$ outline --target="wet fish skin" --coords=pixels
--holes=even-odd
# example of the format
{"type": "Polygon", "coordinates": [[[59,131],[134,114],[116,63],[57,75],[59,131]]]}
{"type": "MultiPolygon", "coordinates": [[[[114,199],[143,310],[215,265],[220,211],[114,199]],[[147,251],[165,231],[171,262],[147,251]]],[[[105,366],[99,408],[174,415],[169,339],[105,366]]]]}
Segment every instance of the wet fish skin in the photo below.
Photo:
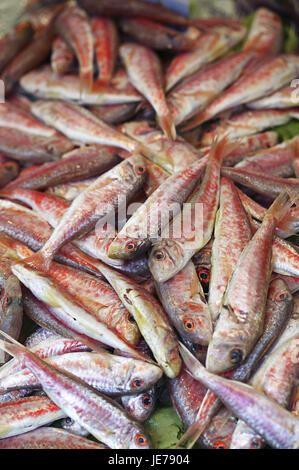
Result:
{"type": "Polygon", "coordinates": [[[292,108],[296,104],[296,100],[294,98],[294,93],[295,89],[291,85],[291,83],[272,94],[254,101],[248,103],[247,106],[250,109],[256,110],[261,109],[279,109],[292,108]]]}
{"type": "Polygon", "coordinates": [[[120,16],[129,17],[134,16],[132,17],[140,16],[164,23],[182,25],[186,25],[190,22],[185,17],[174,12],[162,6],[163,5],[148,4],[148,2],[136,0],[129,0],[125,3],[121,0],[111,0],[113,1],[102,0],[99,2],[95,0],[79,0],[79,4],[89,12],[97,15],[120,16]]]}
{"type": "Polygon", "coordinates": [[[252,53],[249,51],[245,52],[239,52],[224,58],[208,66],[206,69],[200,70],[173,88],[167,96],[167,101],[176,126],[187,120],[191,119],[195,115],[204,109],[220,95],[221,97],[224,89],[237,80],[245,66],[252,59],[252,53]]]}
{"type": "Polygon", "coordinates": [[[118,52],[119,41],[117,29],[114,21],[106,17],[93,17],[91,20],[91,25],[94,41],[95,56],[99,70],[99,79],[100,83],[106,84],[110,83],[114,73],[118,52]]]}
{"type": "Polygon", "coordinates": [[[48,124],[54,127],[71,139],[85,143],[93,144],[107,145],[124,148],[124,149],[134,153],[138,152],[139,148],[138,144],[132,140],[118,132],[116,130],[97,118],[89,111],[81,106],[61,101],[45,101],[41,100],[33,103],[31,109],[34,114],[48,124]]]}
{"type": "Polygon", "coordinates": [[[208,370],[215,373],[225,372],[242,363],[248,355],[261,335],[263,330],[264,319],[267,296],[272,269],[272,245],[275,227],[288,212],[291,205],[289,196],[284,192],[274,202],[268,210],[261,226],[244,248],[230,279],[225,294],[220,315],[214,331],[212,340],[209,344],[206,365],[208,370]],[[250,288],[250,294],[247,293],[250,288]]]}
{"type": "Polygon", "coordinates": [[[27,366],[41,383],[44,390],[54,403],[63,410],[64,414],[72,418],[84,427],[96,438],[107,445],[112,448],[148,448],[150,443],[141,426],[122,411],[118,405],[106,396],[95,391],[72,375],[63,373],[40,359],[21,345],[15,343],[13,344],[1,341],[6,350],[9,350],[20,359],[24,361],[27,366]]]}
{"type": "Polygon", "coordinates": [[[74,55],[72,51],[67,44],[61,37],[57,37],[53,42],[52,46],[51,59],[50,58],[51,63],[51,67],[54,73],[61,75],[71,71],[73,65],[74,59],[74,55]]]}
{"type": "Polygon", "coordinates": [[[89,435],[89,433],[86,429],[76,422],[71,418],[70,417],[66,417],[60,422],[62,429],[63,429],[75,435],[84,437],[89,435]]]}
{"type": "Polygon", "coordinates": [[[91,26],[86,12],[75,4],[64,9],[57,18],[55,22],[55,28],[57,32],[65,41],[75,54],[79,64],[79,70],[81,90],[85,89],[89,90],[91,88],[93,81],[93,56],[94,52],[93,45],[93,38],[91,26]]]}
{"type": "Polygon", "coordinates": [[[5,449],[82,449],[107,449],[108,447],[103,445],[79,436],[75,436],[72,434],[61,429],[50,427],[44,427],[31,431],[30,431],[18,436],[5,438],[0,441],[0,448],[5,449]]]}
{"type": "Polygon", "coordinates": [[[207,346],[212,336],[212,323],[210,310],[207,303],[193,263],[190,260],[182,270],[169,280],[164,283],[155,282],[155,284],[160,300],[172,323],[180,335],[193,343],[207,346]]]}
{"type": "Polygon", "coordinates": [[[108,105],[94,106],[90,107],[91,112],[92,112],[100,119],[109,124],[116,125],[128,120],[135,116],[138,104],[134,103],[126,103],[122,104],[114,104],[108,105]]]}
{"type": "MultiPolygon", "coordinates": [[[[158,214],[165,213],[169,219],[169,213],[173,208],[176,203],[181,206],[197,183],[206,164],[206,159],[202,159],[195,162],[171,176],[151,194],[144,204],[137,209],[132,217],[121,229],[116,237],[110,245],[108,255],[112,257],[128,259],[133,258],[140,254],[149,248],[151,241],[156,239],[160,235],[161,231],[167,224],[169,220],[161,220],[158,214]]],[[[177,206],[174,210],[178,210],[177,206]]]]}
{"type": "Polygon", "coordinates": [[[149,48],[135,43],[123,43],[120,48],[120,56],[124,63],[131,83],[151,104],[157,113],[157,120],[158,124],[162,129],[165,135],[169,139],[176,139],[176,132],[172,117],[168,107],[164,93],[163,78],[160,60],[156,54],[149,48]]]}
{"type": "MultiPolygon", "coordinates": [[[[0,329],[4,331],[16,339],[19,338],[23,322],[23,314],[22,295],[21,286],[17,278],[12,273],[9,277],[5,279],[4,284],[2,286],[0,300],[0,329]]],[[[5,356],[6,361],[8,356],[5,356]]]]}
{"type": "Polygon", "coordinates": [[[6,156],[21,162],[40,163],[59,159],[63,154],[73,149],[74,147],[73,143],[62,135],[56,132],[52,137],[41,137],[29,134],[29,133],[7,127],[0,127],[0,150],[6,156]]]}
{"type": "Polygon", "coordinates": [[[298,448],[298,431],[299,423],[297,419],[290,413],[265,396],[246,384],[224,378],[209,372],[200,364],[182,344],[180,350],[184,361],[193,376],[204,385],[216,393],[227,407],[231,410],[234,415],[244,420],[258,432],[264,436],[270,445],[277,448],[298,448]]]}
{"type": "Polygon", "coordinates": [[[11,161],[6,161],[5,163],[1,164],[0,165],[0,188],[7,185],[10,181],[15,179],[17,176],[19,172],[19,166],[17,162],[11,161]]]}
{"type": "Polygon", "coordinates": [[[142,17],[135,17],[133,18],[122,18],[120,21],[120,26],[123,32],[132,37],[140,43],[153,49],[160,50],[191,50],[195,45],[195,41],[184,34],[179,32],[176,30],[153,21],[142,17]]]}
{"type": "Polygon", "coordinates": [[[29,21],[24,21],[17,24],[13,30],[4,35],[0,39],[0,72],[4,69],[19,51],[26,46],[32,37],[33,33],[33,29],[29,21]]]}
{"type": "Polygon", "coordinates": [[[99,175],[118,163],[119,159],[114,149],[91,146],[76,149],[68,153],[64,158],[54,162],[45,163],[29,173],[13,181],[4,188],[7,190],[17,187],[25,188],[33,190],[39,190],[69,182],[83,179],[99,175]]]}
{"type": "Polygon", "coordinates": [[[1,413],[0,428],[0,444],[3,439],[12,436],[16,436],[23,433],[51,423],[65,416],[64,412],[47,397],[43,396],[32,396],[6,402],[0,404],[1,413]]]}
{"type": "Polygon", "coordinates": [[[56,133],[54,129],[46,126],[31,115],[28,112],[24,111],[8,102],[0,104],[0,126],[8,127],[19,130],[23,132],[27,132],[33,135],[47,137],[53,137],[56,133]]]}
{"type": "Polygon", "coordinates": [[[297,76],[299,64],[297,56],[290,54],[281,54],[272,58],[265,59],[261,65],[248,73],[242,76],[238,80],[207,107],[196,119],[196,124],[199,125],[217,115],[238,106],[270,94],[277,90],[288,83],[297,76]],[[243,94],[246,89],[246,95],[243,94]]]}
{"type": "Polygon", "coordinates": [[[124,407],[128,413],[134,417],[138,422],[143,422],[148,419],[151,414],[155,408],[157,397],[157,392],[155,387],[153,387],[141,394],[132,395],[130,396],[128,395],[121,397],[121,402],[124,407]]]}
{"type": "Polygon", "coordinates": [[[206,30],[201,33],[196,41],[196,45],[192,51],[184,52],[176,56],[171,62],[166,73],[166,91],[170,90],[178,83],[184,79],[197,72],[200,68],[224,55],[227,51],[241,40],[246,35],[246,29],[243,25],[239,24],[233,27],[222,25],[206,30]]]}

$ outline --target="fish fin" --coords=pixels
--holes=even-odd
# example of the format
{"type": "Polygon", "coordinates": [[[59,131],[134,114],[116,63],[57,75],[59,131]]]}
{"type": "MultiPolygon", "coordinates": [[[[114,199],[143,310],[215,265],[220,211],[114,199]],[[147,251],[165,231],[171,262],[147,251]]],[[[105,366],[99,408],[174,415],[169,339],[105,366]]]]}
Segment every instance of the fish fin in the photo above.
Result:
{"type": "Polygon", "coordinates": [[[165,135],[168,140],[175,140],[176,138],[176,131],[173,119],[171,114],[170,112],[166,114],[158,116],[158,122],[162,129],[165,135]]]}
{"type": "Polygon", "coordinates": [[[4,331],[0,330],[0,335],[5,337],[8,341],[4,341],[3,339],[0,339],[0,348],[12,356],[17,357],[21,354],[25,352],[27,352],[27,348],[17,341],[12,337],[6,333],[4,331]]]}
{"type": "Polygon", "coordinates": [[[41,250],[39,251],[17,263],[16,264],[22,263],[24,264],[28,264],[33,267],[39,269],[39,270],[47,272],[50,266],[52,259],[52,257],[46,256],[41,250]]]}
{"type": "Polygon", "coordinates": [[[85,92],[89,92],[92,90],[93,84],[93,70],[91,68],[85,69],[80,70],[80,99],[84,93],[85,92]]]}
{"type": "Polygon", "coordinates": [[[183,343],[179,342],[179,351],[182,357],[183,361],[193,377],[198,380],[196,376],[193,375],[195,373],[196,369],[200,369],[200,368],[204,369],[204,367],[193,355],[187,348],[183,343]]]}
{"type": "Polygon", "coordinates": [[[288,218],[288,215],[290,215],[290,210],[293,204],[298,205],[299,201],[299,196],[293,193],[291,189],[282,193],[276,198],[266,213],[264,218],[274,217],[277,225],[280,221],[280,220],[288,218]]]}
{"type": "Polygon", "coordinates": [[[185,442],[186,444],[187,449],[191,449],[194,445],[201,435],[205,428],[197,419],[194,422],[187,430],[177,443],[176,442],[175,448],[176,448],[185,442]]]}
{"type": "Polygon", "coordinates": [[[240,145],[236,142],[229,141],[228,137],[224,135],[224,137],[218,138],[220,137],[216,137],[213,141],[212,145],[209,152],[209,156],[208,159],[210,160],[212,159],[218,161],[221,166],[221,164],[224,158],[225,158],[234,150],[240,145]]]}

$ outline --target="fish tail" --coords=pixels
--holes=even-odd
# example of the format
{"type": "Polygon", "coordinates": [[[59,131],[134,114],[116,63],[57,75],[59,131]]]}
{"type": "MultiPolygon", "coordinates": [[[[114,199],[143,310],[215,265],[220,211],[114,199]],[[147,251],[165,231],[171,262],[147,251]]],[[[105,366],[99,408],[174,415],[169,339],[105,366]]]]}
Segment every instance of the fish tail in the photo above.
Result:
{"type": "MultiPolygon", "coordinates": [[[[47,256],[42,250],[42,249],[30,256],[22,260],[21,263],[25,264],[29,264],[29,265],[42,271],[47,272],[50,266],[52,260],[52,256],[47,256]]],[[[18,264],[20,263],[19,261],[18,264]]]]}
{"type": "Polygon", "coordinates": [[[187,430],[177,443],[176,442],[175,448],[176,448],[182,444],[185,443],[187,449],[191,449],[194,445],[201,435],[205,428],[206,427],[199,422],[200,421],[195,420],[195,421],[187,430]]]}
{"type": "Polygon", "coordinates": [[[206,121],[206,119],[205,112],[203,111],[196,115],[188,121],[182,126],[180,128],[182,132],[186,132],[190,130],[194,129],[199,126],[204,122],[206,121]]]}
{"type": "Polygon", "coordinates": [[[80,99],[84,93],[85,92],[90,92],[92,88],[93,84],[93,70],[90,68],[86,69],[80,70],[80,99]]]}
{"type": "Polygon", "coordinates": [[[176,138],[176,131],[173,118],[170,112],[169,113],[162,115],[158,116],[158,121],[167,139],[171,140],[175,140],[176,138]]]}
{"type": "Polygon", "coordinates": [[[285,220],[289,217],[291,208],[293,204],[298,205],[299,201],[298,195],[293,193],[291,189],[282,193],[276,198],[266,213],[265,218],[273,217],[277,224],[283,219],[285,220]]]}
{"type": "Polygon", "coordinates": [[[21,344],[12,337],[6,333],[4,331],[0,330],[0,335],[6,338],[9,341],[5,341],[2,339],[0,339],[0,348],[12,356],[17,357],[21,354],[27,351],[27,349],[21,344]]]}
{"type": "Polygon", "coordinates": [[[228,137],[226,136],[220,138],[216,137],[213,142],[209,153],[209,160],[213,159],[213,160],[218,162],[220,166],[221,165],[224,158],[225,158],[238,147],[239,144],[235,142],[229,141],[228,137]]]}

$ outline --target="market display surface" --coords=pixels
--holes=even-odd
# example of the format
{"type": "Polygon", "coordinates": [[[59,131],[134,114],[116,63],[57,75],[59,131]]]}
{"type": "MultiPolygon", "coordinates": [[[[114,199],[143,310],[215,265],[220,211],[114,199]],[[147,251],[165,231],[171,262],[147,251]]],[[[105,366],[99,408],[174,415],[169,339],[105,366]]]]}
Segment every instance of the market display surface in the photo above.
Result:
{"type": "Polygon", "coordinates": [[[299,449],[299,238],[299,62],[297,36],[276,12],[261,7],[243,21],[231,18],[187,18],[162,6],[137,0],[28,1],[26,18],[0,37],[0,79],[5,92],[0,109],[0,449],[160,449],[189,448],[226,449],[299,449]]]}

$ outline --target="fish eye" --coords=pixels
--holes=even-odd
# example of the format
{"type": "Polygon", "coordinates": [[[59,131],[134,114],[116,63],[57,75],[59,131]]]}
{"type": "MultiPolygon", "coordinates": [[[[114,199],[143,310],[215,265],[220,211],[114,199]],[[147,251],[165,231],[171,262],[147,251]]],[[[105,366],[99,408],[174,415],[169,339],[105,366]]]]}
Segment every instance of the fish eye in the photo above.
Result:
{"type": "Polygon", "coordinates": [[[136,443],[141,446],[146,446],[147,444],[147,437],[146,439],[145,435],[138,433],[135,438],[136,443]]]}
{"type": "Polygon", "coordinates": [[[11,297],[6,297],[6,298],[4,302],[4,307],[6,307],[12,304],[12,300],[13,301],[11,297]]]}
{"type": "Polygon", "coordinates": [[[47,146],[47,149],[49,153],[53,154],[55,151],[55,147],[54,146],[50,144],[50,145],[47,146]]]}
{"type": "Polygon", "coordinates": [[[187,318],[185,319],[184,320],[184,327],[187,331],[191,331],[194,330],[195,326],[194,322],[191,318],[187,318]]]}
{"type": "Polygon", "coordinates": [[[243,356],[243,352],[239,349],[233,349],[230,354],[230,362],[234,365],[235,365],[239,364],[242,360],[243,356]]]}
{"type": "Polygon", "coordinates": [[[287,291],[281,291],[283,292],[279,292],[275,297],[275,300],[279,302],[287,299],[288,295],[287,291]]]}
{"type": "Polygon", "coordinates": [[[216,449],[228,449],[228,447],[226,443],[221,441],[216,441],[213,447],[216,449]]]}
{"type": "Polygon", "coordinates": [[[204,268],[200,268],[197,272],[199,279],[204,283],[209,283],[210,279],[210,271],[208,269],[204,268]]]}
{"type": "Polygon", "coordinates": [[[141,388],[144,385],[144,381],[139,379],[137,379],[132,382],[132,386],[137,389],[141,388]]]}
{"type": "Polygon", "coordinates": [[[143,165],[141,165],[136,168],[136,173],[140,175],[144,174],[146,171],[146,167],[143,165]]]}
{"type": "Polygon", "coordinates": [[[165,255],[163,251],[162,250],[158,250],[154,252],[154,258],[158,261],[163,260],[165,257],[165,255]]]}
{"type": "Polygon", "coordinates": [[[20,307],[22,304],[22,298],[18,298],[17,302],[20,307]]]}
{"type": "Polygon", "coordinates": [[[195,350],[198,352],[202,353],[206,351],[207,349],[207,347],[202,345],[199,343],[198,343],[194,345],[195,350]]]}
{"type": "Polygon", "coordinates": [[[125,245],[125,249],[127,252],[131,252],[135,251],[135,250],[137,246],[135,242],[131,241],[130,241],[125,245]]]}
{"type": "Polygon", "coordinates": [[[65,418],[65,423],[68,424],[72,424],[73,423],[73,419],[69,417],[65,418]]]}
{"type": "Polygon", "coordinates": [[[144,394],[142,398],[142,402],[145,408],[149,408],[152,402],[152,400],[149,394],[144,394]]]}
{"type": "Polygon", "coordinates": [[[262,443],[261,439],[253,439],[250,445],[251,450],[252,449],[260,449],[262,447],[262,443]]]}
{"type": "Polygon", "coordinates": [[[134,317],[132,317],[134,316],[129,313],[128,316],[128,320],[133,323],[135,323],[136,322],[134,317]]]}

